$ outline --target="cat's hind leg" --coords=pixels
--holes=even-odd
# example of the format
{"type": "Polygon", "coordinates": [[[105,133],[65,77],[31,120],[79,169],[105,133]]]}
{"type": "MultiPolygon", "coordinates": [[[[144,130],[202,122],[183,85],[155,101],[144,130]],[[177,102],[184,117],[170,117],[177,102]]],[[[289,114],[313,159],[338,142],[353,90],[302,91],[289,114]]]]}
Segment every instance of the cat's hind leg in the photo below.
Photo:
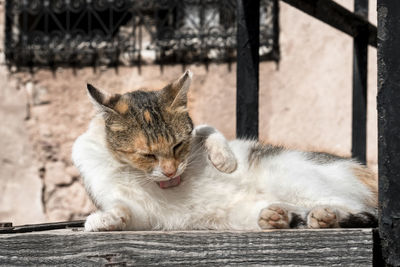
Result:
{"type": "Polygon", "coordinates": [[[368,212],[360,212],[362,213],[357,213],[353,214],[351,213],[347,216],[339,221],[339,226],[342,228],[374,228],[378,227],[378,221],[377,212],[372,213],[368,212]]]}
{"type": "Polygon", "coordinates": [[[307,227],[315,229],[322,228],[340,228],[338,227],[347,228],[373,227],[377,227],[377,219],[376,215],[368,212],[361,212],[353,213],[345,209],[331,206],[317,206],[312,209],[307,216],[307,227]]]}
{"type": "Polygon", "coordinates": [[[287,204],[283,203],[278,203],[276,204],[272,204],[261,210],[258,220],[258,224],[261,229],[277,229],[300,228],[306,228],[306,219],[305,221],[306,214],[306,210],[302,208],[287,204]]]}
{"type": "Polygon", "coordinates": [[[339,215],[340,217],[339,210],[335,208],[327,206],[319,206],[314,208],[309,212],[309,213],[307,217],[307,224],[308,228],[314,228],[312,229],[323,228],[335,228],[339,227],[339,215]]]}

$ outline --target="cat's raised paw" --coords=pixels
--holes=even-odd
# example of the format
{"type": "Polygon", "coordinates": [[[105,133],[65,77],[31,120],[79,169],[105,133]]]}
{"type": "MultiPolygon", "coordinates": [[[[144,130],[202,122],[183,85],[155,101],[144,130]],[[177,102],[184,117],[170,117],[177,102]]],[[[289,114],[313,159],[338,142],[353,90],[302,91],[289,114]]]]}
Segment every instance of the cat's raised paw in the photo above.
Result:
{"type": "Polygon", "coordinates": [[[90,232],[105,231],[120,231],[125,229],[126,227],[126,218],[115,213],[111,212],[104,212],[98,211],[94,213],[93,213],[87,217],[84,227],[86,231],[90,232]]]}
{"type": "Polygon", "coordinates": [[[258,223],[261,229],[282,229],[289,228],[289,224],[288,211],[285,209],[277,205],[271,205],[261,210],[259,218],[258,223]]]}
{"type": "Polygon", "coordinates": [[[225,151],[214,149],[213,151],[209,153],[209,158],[212,163],[219,171],[227,173],[231,173],[236,170],[237,166],[236,158],[235,157],[232,153],[228,153],[225,151]]]}
{"type": "Polygon", "coordinates": [[[320,207],[317,207],[312,209],[309,213],[307,217],[307,224],[308,228],[318,229],[319,228],[332,228],[339,227],[338,220],[338,216],[336,212],[333,208],[327,207],[322,207],[324,206],[320,207]]]}
{"type": "Polygon", "coordinates": [[[237,162],[235,156],[231,150],[228,144],[216,138],[211,137],[210,136],[206,142],[206,146],[208,151],[208,155],[211,162],[219,171],[227,173],[231,173],[236,170],[237,166],[237,162]]]}

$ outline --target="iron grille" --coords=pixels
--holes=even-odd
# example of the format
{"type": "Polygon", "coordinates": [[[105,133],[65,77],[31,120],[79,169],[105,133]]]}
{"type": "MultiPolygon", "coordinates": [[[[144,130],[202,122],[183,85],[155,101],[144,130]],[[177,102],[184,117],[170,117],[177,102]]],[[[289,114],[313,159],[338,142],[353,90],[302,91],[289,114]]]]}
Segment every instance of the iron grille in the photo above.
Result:
{"type": "MultiPolygon", "coordinates": [[[[48,66],[69,65],[76,66],[101,65],[134,65],[142,62],[171,63],[185,63],[234,60],[236,56],[236,0],[230,0],[38,0],[6,0],[5,52],[7,64],[20,67],[27,66],[48,66]]],[[[261,0],[260,17],[260,55],[263,60],[279,60],[278,32],[278,0],[261,0]]]]}

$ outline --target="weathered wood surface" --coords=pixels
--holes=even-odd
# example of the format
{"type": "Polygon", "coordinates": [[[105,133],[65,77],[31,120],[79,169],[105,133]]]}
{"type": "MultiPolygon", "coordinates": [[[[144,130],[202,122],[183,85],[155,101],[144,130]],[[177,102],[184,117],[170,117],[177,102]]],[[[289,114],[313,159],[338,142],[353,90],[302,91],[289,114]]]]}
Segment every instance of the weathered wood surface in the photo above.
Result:
{"type": "Polygon", "coordinates": [[[0,235],[0,265],[18,265],[22,266],[41,265],[62,265],[85,266],[91,265],[136,266],[177,266],[200,265],[204,266],[233,265],[283,266],[287,265],[304,266],[372,266],[373,256],[373,244],[372,229],[332,229],[328,230],[288,230],[257,232],[224,232],[202,231],[178,232],[129,232],[87,233],[68,230],[57,230],[38,233],[6,234],[0,235]]]}

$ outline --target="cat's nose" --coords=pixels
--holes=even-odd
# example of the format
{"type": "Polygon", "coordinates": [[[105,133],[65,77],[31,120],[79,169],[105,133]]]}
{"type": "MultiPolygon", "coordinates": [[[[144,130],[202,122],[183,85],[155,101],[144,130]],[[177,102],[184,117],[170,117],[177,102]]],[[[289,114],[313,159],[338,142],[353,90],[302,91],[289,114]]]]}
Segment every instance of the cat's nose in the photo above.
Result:
{"type": "Polygon", "coordinates": [[[160,166],[163,174],[168,177],[171,178],[176,175],[177,169],[176,165],[176,161],[175,160],[167,159],[162,159],[160,163],[160,166]]]}
{"type": "Polygon", "coordinates": [[[173,177],[176,173],[176,171],[171,171],[169,172],[163,172],[164,175],[170,178],[173,177]]]}

